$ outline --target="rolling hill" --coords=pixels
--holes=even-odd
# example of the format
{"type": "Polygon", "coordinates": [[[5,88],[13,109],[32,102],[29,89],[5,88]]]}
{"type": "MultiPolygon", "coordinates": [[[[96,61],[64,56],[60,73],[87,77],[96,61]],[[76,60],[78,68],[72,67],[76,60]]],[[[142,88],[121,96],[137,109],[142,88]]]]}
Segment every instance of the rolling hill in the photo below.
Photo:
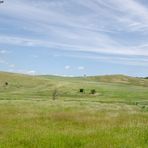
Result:
{"type": "Polygon", "coordinates": [[[105,148],[112,147],[110,148],[123,147],[135,147],[147,148],[148,142],[148,125],[147,127],[148,120],[148,93],[147,80],[120,75],[88,77],[84,78],[80,77],[72,78],[66,77],[44,76],[32,76],[12,73],[0,72],[0,147],[5,148],[40,148],[44,147],[57,148],[87,148],[91,147],[94,148],[98,147],[105,148]],[[53,101],[53,93],[56,89],[58,93],[56,99],[53,101]],[[96,94],[89,94],[92,89],[96,90],[96,94]],[[86,91],[84,93],[80,93],[80,88],[82,88],[86,91]]]}
{"type": "Polygon", "coordinates": [[[122,75],[107,75],[103,76],[95,76],[89,77],[87,78],[93,81],[101,82],[114,83],[128,84],[130,85],[145,86],[147,87],[148,85],[148,80],[143,78],[133,77],[122,75]]]}
{"type": "Polygon", "coordinates": [[[57,89],[59,98],[62,99],[70,99],[68,100],[75,99],[91,99],[95,101],[124,101],[129,102],[134,101],[147,101],[148,95],[148,80],[140,78],[136,78],[120,75],[101,76],[87,77],[86,78],[82,77],[74,77],[72,78],[68,77],[46,76],[32,76],[20,74],[8,73],[4,72],[0,72],[0,99],[42,99],[40,100],[52,99],[53,92],[56,88],[57,89]],[[95,95],[91,95],[90,92],[93,89],[95,89],[97,93],[95,95]],[[82,87],[85,91],[85,93],[80,93],[79,91],[82,87]],[[8,82],[8,86],[5,86],[5,82],[8,82]]]}

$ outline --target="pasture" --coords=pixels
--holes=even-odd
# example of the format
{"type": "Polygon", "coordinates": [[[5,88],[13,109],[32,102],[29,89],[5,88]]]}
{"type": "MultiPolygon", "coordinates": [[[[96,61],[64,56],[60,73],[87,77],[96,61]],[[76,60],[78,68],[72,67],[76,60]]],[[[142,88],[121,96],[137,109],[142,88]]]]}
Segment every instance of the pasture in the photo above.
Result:
{"type": "Polygon", "coordinates": [[[30,76],[17,74],[5,73],[1,72],[0,75],[0,148],[69,148],[143,148],[147,148],[148,144],[148,80],[137,78],[132,78],[120,75],[99,77],[77,78],[71,78],[48,76],[30,76]],[[55,89],[57,92],[57,96],[53,101],[53,93],[55,89]],[[95,89],[96,93],[91,95],[90,90],[95,89]],[[78,92],[81,88],[85,89],[85,93],[78,92]],[[8,85],[4,84],[8,81],[8,85]]]}

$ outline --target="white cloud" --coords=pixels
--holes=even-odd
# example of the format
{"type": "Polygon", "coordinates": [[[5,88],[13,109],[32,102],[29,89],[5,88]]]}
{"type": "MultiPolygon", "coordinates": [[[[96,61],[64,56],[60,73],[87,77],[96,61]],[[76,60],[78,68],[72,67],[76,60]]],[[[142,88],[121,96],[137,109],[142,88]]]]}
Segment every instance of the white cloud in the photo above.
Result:
{"type": "Polygon", "coordinates": [[[65,68],[67,70],[71,69],[71,66],[67,65],[63,68],[65,68]]]}
{"type": "Polygon", "coordinates": [[[36,73],[36,71],[34,70],[33,70],[26,71],[26,74],[33,75],[37,74],[36,73]]]}
{"type": "Polygon", "coordinates": [[[125,56],[119,55],[121,56],[106,55],[102,55],[98,54],[94,55],[95,54],[91,55],[93,54],[82,55],[78,54],[80,55],[76,55],[66,54],[68,55],[64,55],[64,57],[68,57],[77,58],[91,60],[100,62],[100,61],[102,62],[118,64],[125,65],[140,66],[148,67],[148,60],[147,56],[143,56],[139,57],[135,56],[127,56],[123,55],[125,56]]]}
{"type": "Polygon", "coordinates": [[[0,50],[0,54],[5,54],[10,53],[6,50],[0,50]]]}
{"type": "MultiPolygon", "coordinates": [[[[56,49],[72,51],[95,52],[109,54],[134,55],[138,56],[143,55],[148,56],[148,49],[141,47],[148,42],[147,36],[143,37],[144,34],[148,34],[148,10],[146,6],[139,2],[135,0],[112,0],[108,1],[96,0],[62,0],[46,1],[44,0],[40,1],[16,0],[6,1],[6,4],[2,7],[0,11],[2,16],[8,16],[14,20],[16,25],[18,24],[20,30],[24,31],[30,31],[33,35],[29,35],[11,34],[13,35],[1,34],[0,37],[0,43],[9,45],[33,47],[40,47],[56,49]],[[132,33],[137,33],[135,38],[135,34],[132,35],[132,33]],[[23,25],[19,25],[20,22],[23,25]],[[135,41],[134,39],[139,38],[135,41]]],[[[3,19],[8,22],[11,20],[3,19]]]]}
{"type": "Polygon", "coordinates": [[[9,67],[11,68],[15,68],[17,66],[14,64],[10,64],[9,67]]]}
{"type": "Polygon", "coordinates": [[[85,67],[84,66],[80,66],[79,65],[78,70],[85,70],[85,67]]]}
{"type": "Polygon", "coordinates": [[[18,69],[20,70],[15,70],[16,72],[30,75],[34,75],[38,73],[34,70],[30,70],[18,69]]]}
{"type": "MultiPolygon", "coordinates": [[[[28,38],[4,36],[0,36],[0,43],[6,43],[14,45],[24,46],[45,47],[52,48],[56,48],[61,50],[63,49],[69,51],[75,51],[92,52],[104,53],[109,54],[107,53],[113,54],[130,55],[141,55],[148,56],[148,50],[144,49],[146,48],[141,48],[146,44],[142,44],[138,46],[122,46],[115,42],[107,38],[102,36],[101,39],[95,39],[97,40],[93,44],[86,39],[86,41],[82,41],[86,44],[81,44],[78,40],[78,44],[74,43],[72,44],[60,43],[52,42],[45,40],[39,40],[28,38]],[[99,44],[100,43],[102,44],[99,44]]],[[[93,34],[92,37],[93,39],[93,34]]],[[[90,35],[91,37],[91,34],[90,35]]]]}

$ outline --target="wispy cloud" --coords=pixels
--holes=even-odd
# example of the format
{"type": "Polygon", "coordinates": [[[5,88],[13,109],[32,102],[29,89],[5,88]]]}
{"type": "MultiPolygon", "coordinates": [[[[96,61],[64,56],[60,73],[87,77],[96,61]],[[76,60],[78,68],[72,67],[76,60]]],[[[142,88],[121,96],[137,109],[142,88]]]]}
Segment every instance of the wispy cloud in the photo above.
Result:
{"type": "Polygon", "coordinates": [[[6,62],[4,60],[0,59],[0,64],[5,64],[6,62]]]}
{"type": "Polygon", "coordinates": [[[10,64],[9,67],[11,68],[15,68],[17,66],[14,64],[10,64]]]}
{"type": "Polygon", "coordinates": [[[10,53],[10,51],[2,49],[0,50],[0,54],[6,54],[10,53]]]}
{"type": "MultiPolygon", "coordinates": [[[[25,46],[29,48],[34,47],[38,47],[62,50],[87,52],[98,53],[111,54],[115,55],[148,56],[147,44],[148,40],[148,4],[145,5],[138,0],[111,0],[107,1],[101,0],[55,0],[50,1],[44,0],[40,1],[32,0],[12,0],[10,1],[6,1],[5,5],[1,6],[0,11],[0,21],[2,22],[0,26],[5,28],[6,24],[9,29],[7,31],[3,31],[0,35],[0,41],[1,45],[25,46]],[[14,22],[13,28],[10,26],[13,25],[9,22],[14,22]]],[[[140,59],[140,61],[136,61],[135,59],[128,59],[116,58],[119,60],[111,59],[111,61],[124,63],[126,61],[127,64],[140,64],[145,62],[140,59]]],[[[94,59],[98,59],[98,57],[92,56],[94,57],[89,56],[89,58],[94,59]]]]}

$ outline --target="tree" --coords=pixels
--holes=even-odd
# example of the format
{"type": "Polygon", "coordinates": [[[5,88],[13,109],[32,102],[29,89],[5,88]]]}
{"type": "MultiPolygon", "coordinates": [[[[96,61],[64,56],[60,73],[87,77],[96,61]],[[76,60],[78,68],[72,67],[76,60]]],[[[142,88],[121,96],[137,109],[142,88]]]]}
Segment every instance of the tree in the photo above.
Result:
{"type": "Polygon", "coordinates": [[[95,88],[94,90],[93,88],[90,93],[93,94],[97,93],[96,92],[95,88]]]}
{"type": "Polygon", "coordinates": [[[5,82],[5,86],[8,86],[8,82],[5,82]]]}
{"type": "Polygon", "coordinates": [[[58,94],[58,90],[56,89],[55,88],[52,95],[52,99],[55,100],[57,99],[58,94]]]}
{"type": "Polygon", "coordinates": [[[78,91],[81,93],[84,93],[85,90],[82,88],[78,91]]]}

